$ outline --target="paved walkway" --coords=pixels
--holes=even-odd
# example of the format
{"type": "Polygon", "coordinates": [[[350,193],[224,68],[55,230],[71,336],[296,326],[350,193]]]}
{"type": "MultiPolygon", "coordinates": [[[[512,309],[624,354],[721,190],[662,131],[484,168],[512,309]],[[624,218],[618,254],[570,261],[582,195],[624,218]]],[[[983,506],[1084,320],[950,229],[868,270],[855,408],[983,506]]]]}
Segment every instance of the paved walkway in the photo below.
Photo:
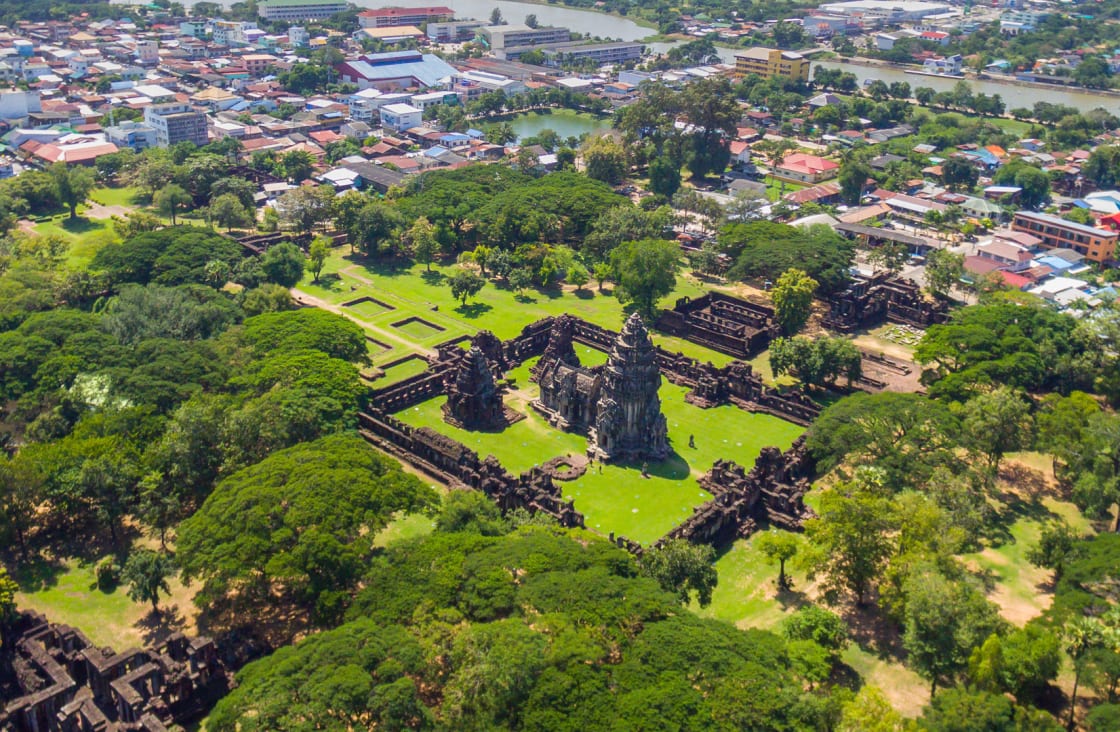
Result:
{"type": "Polygon", "coordinates": [[[293,287],[289,292],[298,304],[320,308],[343,316],[358,324],[365,330],[377,335],[378,340],[383,338],[405,348],[430,356],[436,356],[436,351],[399,335],[369,323],[356,317],[342,306],[334,304],[293,287]]]}

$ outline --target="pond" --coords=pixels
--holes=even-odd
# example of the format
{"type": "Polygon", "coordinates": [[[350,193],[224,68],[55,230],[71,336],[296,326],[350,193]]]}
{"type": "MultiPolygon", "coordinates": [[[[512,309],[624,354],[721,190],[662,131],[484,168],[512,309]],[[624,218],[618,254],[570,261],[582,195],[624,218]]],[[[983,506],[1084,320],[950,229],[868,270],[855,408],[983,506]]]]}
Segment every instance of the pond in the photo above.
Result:
{"type": "Polygon", "coordinates": [[[570,137],[578,137],[585,133],[593,133],[610,129],[611,121],[609,117],[601,117],[593,114],[562,109],[531,112],[516,115],[507,119],[519,139],[536,135],[546,129],[552,129],[563,139],[570,137]]]}

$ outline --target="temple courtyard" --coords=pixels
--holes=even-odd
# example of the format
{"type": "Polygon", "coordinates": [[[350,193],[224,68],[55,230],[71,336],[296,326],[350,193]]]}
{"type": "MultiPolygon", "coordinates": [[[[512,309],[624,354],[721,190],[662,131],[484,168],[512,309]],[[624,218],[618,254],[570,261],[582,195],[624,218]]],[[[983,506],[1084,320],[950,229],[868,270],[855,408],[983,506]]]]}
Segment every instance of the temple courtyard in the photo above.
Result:
{"type": "MultiPolygon", "coordinates": [[[[730,459],[749,468],[765,445],[787,450],[805,428],[771,415],[747,412],[730,405],[703,410],[684,401],[687,389],[662,380],[659,392],[662,411],[666,417],[671,454],[667,459],[647,464],[648,477],[642,477],[642,464],[593,464],[587,472],[574,480],[560,482],[565,498],[574,499],[576,509],[585,514],[587,527],[607,535],[613,532],[644,544],[654,541],[689,516],[694,508],[712,497],[695,482],[718,459],[730,459]],[[689,447],[689,436],[694,438],[695,447],[689,447]]],[[[539,359],[533,358],[507,373],[511,386],[504,399],[506,406],[526,417],[500,431],[476,431],[457,428],[444,421],[442,409],[447,396],[436,397],[394,415],[399,419],[415,427],[428,427],[458,441],[483,455],[493,454],[513,474],[558,457],[583,455],[588,447],[585,435],[555,429],[530,403],[540,396],[539,386],[529,380],[529,372],[539,359]]],[[[593,366],[606,362],[605,352],[577,343],[576,351],[583,365],[593,366]]]]}

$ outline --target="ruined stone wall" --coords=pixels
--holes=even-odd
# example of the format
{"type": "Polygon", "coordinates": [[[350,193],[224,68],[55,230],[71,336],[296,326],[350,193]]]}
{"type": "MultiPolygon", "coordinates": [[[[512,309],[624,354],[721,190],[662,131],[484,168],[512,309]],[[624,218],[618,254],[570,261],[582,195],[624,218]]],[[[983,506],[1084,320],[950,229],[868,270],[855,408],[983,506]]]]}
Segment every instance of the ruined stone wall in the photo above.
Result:
{"type": "Polygon", "coordinates": [[[694,299],[680,298],[673,309],[662,312],[657,324],[658,329],[721,352],[741,358],[750,358],[764,350],[779,333],[772,308],[759,305],[721,293],[711,292],[694,299]]]}
{"type": "Polygon", "coordinates": [[[425,427],[415,428],[381,411],[368,411],[360,415],[360,432],[367,441],[451,486],[481,490],[494,499],[504,511],[521,508],[534,512],[542,511],[567,527],[584,526],[584,517],[562,498],[560,488],[543,471],[530,471],[516,477],[509,474],[492,455],[484,460],[474,451],[455,440],[425,427]]]}
{"type": "Polygon", "coordinates": [[[101,732],[164,732],[168,727],[195,719],[229,689],[230,675],[214,641],[206,637],[189,638],[177,632],[160,645],[141,650],[133,649],[119,653],[107,648],[96,648],[82,632],[68,626],[50,623],[36,612],[23,612],[18,616],[0,649],[0,687],[6,703],[0,710],[0,732],[72,732],[94,730],[101,732]]]}
{"type": "Polygon", "coordinates": [[[860,328],[872,326],[888,321],[923,328],[933,324],[945,322],[948,318],[948,307],[946,303],[926,300],[917,284],[912,280],[891,275],[887,272],[881,272],[869,277],[856,275],[847,289],[831,296],[828,300],[830,310],[822,322],[825,327],[842,332],[852,332],[860,328]]]}

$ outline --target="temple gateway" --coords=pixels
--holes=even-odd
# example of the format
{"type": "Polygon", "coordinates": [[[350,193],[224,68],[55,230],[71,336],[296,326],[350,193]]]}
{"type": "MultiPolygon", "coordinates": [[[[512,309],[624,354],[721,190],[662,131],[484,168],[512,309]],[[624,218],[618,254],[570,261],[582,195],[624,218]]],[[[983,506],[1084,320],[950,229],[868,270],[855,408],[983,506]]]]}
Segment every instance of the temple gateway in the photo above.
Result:
{"type": "Polygon", "coordinates": [[[572,346],[572,324],[568,315],[557,318],[551,330],[549,344],[533,376],[540,388],[540,397],[532,404],[557,428],[588,434],[588,457],[608,462],[660,461],[670,455],[666,419],[662,413],[658,392],[661,380],[655,349],[643,321],[636,313],[626,321],[605,365],[591,368],[581,366],[572,346]]]}

